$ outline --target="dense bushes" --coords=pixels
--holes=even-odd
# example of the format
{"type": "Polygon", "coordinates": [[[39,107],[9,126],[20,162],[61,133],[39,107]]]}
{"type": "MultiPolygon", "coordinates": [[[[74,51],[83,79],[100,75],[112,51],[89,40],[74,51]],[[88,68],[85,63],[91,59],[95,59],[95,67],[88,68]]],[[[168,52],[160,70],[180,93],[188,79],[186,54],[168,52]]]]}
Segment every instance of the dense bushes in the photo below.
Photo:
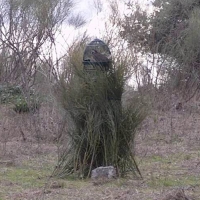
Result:
{"type": "Polygon", "coordinates": [[[135,132],[137,127],[142,121],[144,119],[145,113],[143,107],[138,102],[134,102],[128,106],[124,107],[122,105],[122,97],[125,81],[124,72],[125,66],[119,65],[114,70],[107,73],[98,70],[95,74],[90,75],[80,70],[76,71],[72,79],[67,81],[62,79],[59,86],[60,92],[61,102],[73,124],[67,133],[70,140],[70,145],[66,147],[60,156],[58,165],[53,174],[64,178],[65,177],[71,174],[77,175],[79,177],[86,177],[90,176],[91,170],[97,167],[111,165],[116,167],[119,176],[125,176],[129,170],[136,174],[140,174],[132,152],[133,148],[135,132]]]}

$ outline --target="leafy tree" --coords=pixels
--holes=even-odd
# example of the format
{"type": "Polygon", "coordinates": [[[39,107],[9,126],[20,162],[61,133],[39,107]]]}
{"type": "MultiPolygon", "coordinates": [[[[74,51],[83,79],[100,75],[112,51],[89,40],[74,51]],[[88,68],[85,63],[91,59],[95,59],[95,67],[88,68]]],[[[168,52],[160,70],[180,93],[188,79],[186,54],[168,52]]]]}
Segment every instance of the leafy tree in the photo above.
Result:
{"type": "Polygon", "coordinates": [[[131,14],[125,16],[123,26],[122,24],[123,30],[120,35],[128,41],[129,45],[135,48],[139,52],[146,54],[148,53],[161,55],[163,60],[167,60],[168,64],[166,69],[170,79],[176,79],[178,85],[192,86],[195,80],[196,84],[200,78],[200,72],[199,68],[200,64],[200,50],[199,46],[200,38],[199,30],[200,26],[200,0],[156,0],[153,2],[154,10],[152,13],[142,10],[139,5],[132,4],[128,4],[131,14]]]}

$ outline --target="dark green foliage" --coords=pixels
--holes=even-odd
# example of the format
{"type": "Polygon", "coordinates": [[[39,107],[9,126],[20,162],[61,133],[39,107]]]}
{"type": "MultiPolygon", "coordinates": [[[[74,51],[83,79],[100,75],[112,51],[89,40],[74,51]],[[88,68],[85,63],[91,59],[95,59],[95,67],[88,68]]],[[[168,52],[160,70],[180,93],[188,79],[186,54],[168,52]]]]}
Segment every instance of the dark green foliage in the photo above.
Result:
{"type": "Polygon", "coordinates": [[[23,96],[20,96],[16,97],[15,101],[14,102],[14,108],[13,108],[15,112],[20,113],[30,112],[34,112],[40,108],[40,101],[33,95],[31,95],[30,98],[30,102],[28,103],[23,96]]]}
{"type": "Polygon", "coordinates": [[[153,49],[159,53],[165,53],[177,58],[178,60],[178,57],[173,54],[170,53],[172,53],[171,48],[180,48],[178,49],[183,48],[183,52],[186,47],[185,44],[185,40],[187,36],[188,38],[187,29],[191,29],[190,24],[191,20],[196,9],[200,9],[200,2],[197,0],[156,0],[154,3],[155,8],[159,10],[158,11],[154,13],[156,14],[150,18],[151,28],[150,34],[153,39],[154,39],[154,44],[159,48],[153,49]]]}
{"type": "Polygon", "coordinates": [[[199,46],[200,38],[199,32],[200,24],[200,2],[197,0],[164,0],[160,1],[156,0],[154,4],[159,10],[151,20],[152,27],[150,32],[151,36],[154,40],[154,43],[151,47],[152,51],[156,53],[160,53],[167,56],[171,57],[176,65],[169,65],[168,70],[169,74],[170,82],[174,82],[176,80],[175,88],[184,89],[194,87],[199,84],[200,76],[200,50],[199,46]]]}
{"type": "Polygon", "coordinates": [[[122,107],[121,99],[125,82],[124,77],[123,66],[118,66],[119,68],[111,72],[106,73],[99,71],[91,75],[87,74],[82,71],[76,72],[74,77],[69,81],[61,80],[60,85],[60,89],[61,101],[67,113],[70,117],[73,123],[73,128],[68,130],[67,134],[70,138],[70,144],[63,152],[59,158],[59,162],[57,167],[54,172],[54,175],[65,177],[71,174],[77,175],[80,177],[86,177],[90,176],[91,170],[97,167],[111,165],[117,167],[118,175],[122,176],[126,175],[128,171],[132,171],[135,174],[140,174],[139,170],[133,156],[132,152],[135,133],[136,128],[144,118],[144,109],[136,102],[132,106],[122,107]]]}
{"type": "Polygon", "coordinates": [[[15,97],[19,95],[21,95],[21,91],[20,87],[6,86],[0,86],[0,103],[8,103],[12,102],[15,97]]]}
{"type": "Polygon", "coordinates": [[[200,8],[200,4],[199,0],[154,0],[153,4],[155,11],[151,15],[144,11],[138,6],[133,10],[134,4],[129,5],[133,12],[127,16],[125,16],[124,22],[122,25],[123,29],[120,35],[125,39],[132,45],[136,44],[136,46],[145,48],[146,51],[150,51],[156,53],[161,53],[168,54],[174,57],[171,50],[177,47],[180,49],[185,47],[183,42],[187,34],[186,32],[187,28],[193,28],[189,26],[190,21],[193,16],[194,12],[200,8]]]}
{"type": "Polygon", "coordinates": [[[150,14],[150,13],[143,11],[138,5],[131,14],[125,17],[124,22],[122,26],[124,30],[121,32],[121,36],[129,42],[129,44],[139,51],[145,54],[156,54],[155,57],[159,54],[160,58],[165,65],[165,71],[168,76],[168,82],[176,89],[188,89],[195,86],[199,87],[200,75],[200,47],[199,49],[200,37],[199,31],[200,27],[200,0],[156,0],[153,2],[154,12],[150,14]]]}
{"type": "Polygon", "coordinates": [[[0,103],[3,104],[12,104],[14,105],[13,110],[18,113],[31,112],[29,111],[34,112],[39,109],[40,105],[40,101],[39,100],[33,92],[30,92],[29,100],[26,100],[25,96],[24,96],[21,88],[17,86],[1,86],[0,89],[0,103]]]}
{"type": "Polygon", "coordinates": [[[21,113],[22,112],[29,112],[29,108],[27,103],[23,97],[21,96],[20,96],[16,98],[15,101],[15,107],[13,108],[15,112],[21,113]]]}

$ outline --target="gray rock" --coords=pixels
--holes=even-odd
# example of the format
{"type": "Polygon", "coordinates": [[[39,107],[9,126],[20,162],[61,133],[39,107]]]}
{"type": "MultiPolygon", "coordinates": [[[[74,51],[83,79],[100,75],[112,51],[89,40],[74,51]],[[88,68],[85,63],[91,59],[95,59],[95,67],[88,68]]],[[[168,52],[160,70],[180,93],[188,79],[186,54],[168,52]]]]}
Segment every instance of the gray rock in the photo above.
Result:
{"type": "Polygon", "coordinates": [[[116,178],[116,169],[112,166],[108,166],[104,167],[99,167],[93,170],[92,169],[91,177],[92,179],[107,178],[111,179],[112,178],[116,178]]]}

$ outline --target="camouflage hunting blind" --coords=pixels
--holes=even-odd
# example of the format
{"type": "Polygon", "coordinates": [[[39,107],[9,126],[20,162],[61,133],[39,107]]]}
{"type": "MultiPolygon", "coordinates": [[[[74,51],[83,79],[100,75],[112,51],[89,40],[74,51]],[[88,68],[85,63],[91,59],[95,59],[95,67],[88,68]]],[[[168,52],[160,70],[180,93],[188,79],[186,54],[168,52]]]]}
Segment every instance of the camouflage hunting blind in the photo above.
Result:
{"type": "Polygon", "coordinates": [[[83,59],[84,70],[87,72],[92,72],[98,70],[104,71],[108,71],[110,69],[111,63],[111,53],[108,47],[103,41],[98,39],[95,39],[89,43],[86,47],[84,52],[83,59]]]}

